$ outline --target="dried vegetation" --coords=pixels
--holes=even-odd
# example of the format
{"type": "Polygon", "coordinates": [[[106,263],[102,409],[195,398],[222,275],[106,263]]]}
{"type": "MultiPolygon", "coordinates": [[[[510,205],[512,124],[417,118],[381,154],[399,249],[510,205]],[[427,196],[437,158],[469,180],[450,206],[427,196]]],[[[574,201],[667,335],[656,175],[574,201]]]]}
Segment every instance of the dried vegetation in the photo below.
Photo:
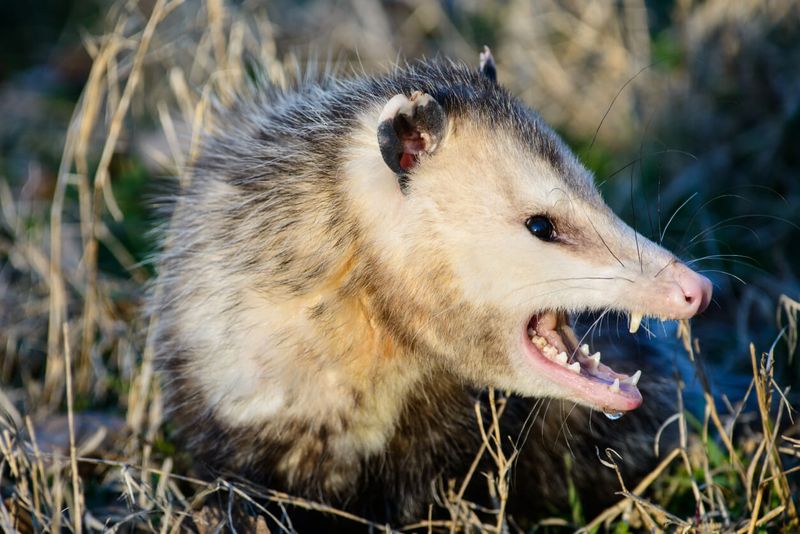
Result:
{"type": "MultiPolygon", "coordinates": [[[[725,370],[742,371],[727,360],[748,361],[743,399],[717,393],[698,364],[705,395],[699,418],[682,409],[668,423],[679,426],[679,447],[661,453],[662,463],[636,487],[620,478],[619,503],[593,519],[582,517],[580,502],[567,502],[562,516],[542,519],[532,530],[770,531],[799,529],[796,492],[800,449],[793,393],[777,379],[797,383],[797,366],[786,361],[796,345],[799,304],[787,295],[798,296],[797,252],[789,247],[799,205],[796,146],[800,136],[800,75],[785,66],[800,64],[800,10],[793,1],[675,3],[660,24],[641,1],[604,2],[585,0],[508,1],[497,7],[467,2],[459,8],[433,1],[385,2],[358,0],[332,6],[310,1],[304,11],[279,3],[271,11],[248,2],[235,9],[218,0],[121,1],[109,11],[104,31],[83,39],[93,64],[69,122],[57,168],[32,158],[25,173],[0,180],[0,525],[7,531],[129,530],[162,532],[235,530],[230,510],[243,504],[252,514],[253,531],[290,530],[294,508],[318,510],[364,525],[370,522],[304,499],[222,480],[204,481],[193,475],[190,462],[170,443],[148,336],[151,327],[137,311],[150,270],[139,203],[152,175],[177,176],[196,155],[198,135],[215,120],[212,103],[223,102],[258,68],[280,85],[296,78],[312,35],[324,35],[313,45],[336,51],[338,61],[372,73],[391,64],[398,49],[410,58],[431,50],[470,61],[485,41],[495,47],[502,81],[576,142],[621,210],[643,221],[649,213],[652,234],[676,238],[679,251],[709,263],[721,296],[718,318],[680,329],[688,357],[698,360],[700,344],[725,370]],[[728,247],[726,229],[757,236],[728,247]],[[761,270],[740,270],[741,255],[759,258],[761,270]],[[745,96],[754,98],[746,110],[732,110],[745,96]],[[743,277],[752,283],[743,290],[732,278],[743,277]],[[661,225],[678,211],[669,233],[661,225]],[[688,198],[698,210],[680,212],[688,198]],[[768,181],[753,180],[758,172],[770,174],[768,181]],[[691,149],[690,158],[668,157],[691,149]]],[[[510,532],[519,528],[504,512],[514,458],[505,456],[497,422],[505,409],[502,397],[491,392],[492,419],[475,423],[498,470],[484,475],[496,500],[496,510],[481,512],[463,498],[466,481],[443,481],[441,513],[399,530],[510,532]]],[[[614,469],[614,451],[605,451],[602,468],[614,469]]]]}

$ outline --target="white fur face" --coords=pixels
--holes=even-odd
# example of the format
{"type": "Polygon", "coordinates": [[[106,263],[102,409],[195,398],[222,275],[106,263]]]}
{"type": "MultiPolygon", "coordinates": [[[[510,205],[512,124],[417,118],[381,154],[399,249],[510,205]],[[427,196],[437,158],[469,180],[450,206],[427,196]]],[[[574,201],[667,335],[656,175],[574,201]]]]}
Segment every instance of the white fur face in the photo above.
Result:
{"type": "Polygon", "coordinates": [[[596,377],[591,371],[593,363],[570,354],[574,375],[531,345],[526,329],[538,321],[544,338],[558,332],[551,345],[560,351],[577,351],[566,342],[560,343],[556,320],[566,312],[607,309],[668,318],[689,318],[711,297],[707,281],[678,262],[672,254],[638,234],[611,212],[596,190],[591,176],[565,149],[559,171],[546,157],[538,155],[514,132],[486,128],[472,121],[451,119],[447,132],[434,154],[423,157],[410,174],[405,195],[395,184],[396,177],[370,149],[369,130],[364,133],[364,144],[353,153],[351,192],[356,206],[386,266],[410,288],[409,297],[420,295],[418,306],[431,301],[429,331],[417,333],[448,358],[457,373],[482,385],[505,387],[524,394],[564,397],[594,406],[617,410],[634,409],[641,401],[633,379],[627,392],[624,385],[630,378],[602,366],[596,377]],[[555,239],[549,242],[535,237],[526,226],[527,219],[544,215],[555,226],[555,239]],[[429,296],[451,289],[457,297],[449,309],[435,309],[442,303],[429,296]],[[449,276],[447,289],[429,275],[432,270],[440,273],[442,264],[449,276]],[[622,393],[612,390],[616,377],[623,381],[622,393]]]}
{"type": "Polygon", "coordinates": [[[611,212],[595,189],[590,173],[570,160],[568,171],[581,186],[570,185],[545,159],[533,155],[510,134],[463,127],[458,129],[441,150],[422,164],[412,183],[408,201],[418,209],[417,234],[423,239],[433,231],[441,240],[441,251],[447,256],[465,296],[470,302],[490,305],[511,314],[531,315],[535,311],[552,309],[572,311],[610,308],[625,311],[648,311],[654,315],[673,315],[666,309],[658,309],[646,303],[653,295],[654,275],[676,259],[673,255],[635,232],[611,212]],[[548,242],[536,238],[526,227],[526,220],[535,215],[545,215],[555,225],[556,241],[548,242]]]}

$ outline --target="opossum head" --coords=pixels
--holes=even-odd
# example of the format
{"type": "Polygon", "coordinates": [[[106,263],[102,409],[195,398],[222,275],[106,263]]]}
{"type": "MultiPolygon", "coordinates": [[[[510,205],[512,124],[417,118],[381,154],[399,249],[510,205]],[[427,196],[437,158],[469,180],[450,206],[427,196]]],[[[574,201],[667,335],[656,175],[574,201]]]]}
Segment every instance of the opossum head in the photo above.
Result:
{"type": "Polygon", "coordinates": [[[385,299],[406,313],[393,316],[391,330],[466,380],[480,386],[498,386],[521,394],[562,398],[610,412],[632,411],[643,402],[637,387],[639,374],[621,374],[601,362],[601,355],[577,339],[570,327],[570,315],[587,311],[611,311],[628,313],[635,331],[643,315],[666,319],[687,319],[704,310],[711,299],[711,283],[660,246],[635,231],[611,211],[598,192],[593,177],[541,119],[487,78],[463,76],[449,83],[439,82],[389,98],[363,121],[373,138],[352,155],[350,171],[358,177],[351,192],[381,266],[397,281],[397,288],[384,287],[385,299]]]}

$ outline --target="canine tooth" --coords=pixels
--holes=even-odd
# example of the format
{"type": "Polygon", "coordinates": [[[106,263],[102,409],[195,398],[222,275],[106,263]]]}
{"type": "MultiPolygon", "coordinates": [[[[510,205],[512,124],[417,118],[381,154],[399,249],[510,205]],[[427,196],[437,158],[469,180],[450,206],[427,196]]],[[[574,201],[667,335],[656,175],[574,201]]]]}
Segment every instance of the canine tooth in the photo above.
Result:
{"type": "Polygon", "coordinates": [[[631,333],[635,333],[638,331],[643,315],[639,312],[630,314],[629,331],[631,333]]]}
{"type": "Polygon", "coordinates": [[[562,351],[556,355],[556,361],[562,365],[566,365],[567,361],[568,358],[566,353],[562,351]]]}
{"type": "Polygon", "coordinates": [[[613,383],[609,388],[612,392],[616,393],[620,391],[620,382],[618,378],[615,378],[614,382],[613,383]]]}
{"type": "Polygon", "coordinates": [[[625,382],[635,386],[637,385],[642,373],[641,374],[641,370],[637,370],[636,373],[627,379],[626,380],[625,382]]]}
{"type": "Polygon", "coordinates": [[[584,356],[589,356],[590,350],[590,349],[588,344],[584,344],[580,346],[580,350],[584,356]]]}
{"type": "Polygon", "coordinates": [[[601,357],[601,352],[597,352],[587,358],[590,360],[590,364],[592,368],[596,368],[600,363],[601,357]]]}
{"type": "Polygon", "coordinates": [[[566,367],[573,372],[577,374],[581,373],[580,372],[580,365],[578,362],[574,362],[566,367]]]}

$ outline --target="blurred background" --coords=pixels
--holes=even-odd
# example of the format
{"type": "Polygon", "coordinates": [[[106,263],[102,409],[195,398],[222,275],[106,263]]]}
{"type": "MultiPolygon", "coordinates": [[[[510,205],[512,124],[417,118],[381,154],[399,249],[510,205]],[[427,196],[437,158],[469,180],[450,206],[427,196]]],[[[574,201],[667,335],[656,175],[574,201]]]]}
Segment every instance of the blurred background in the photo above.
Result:
{"type": "Polygon", "coordinates": [[[297,69],[317,69],[332,61],[341,73],[381,73],[397,61],[442,56],[475,65],[482,45],[490,45],[497,61],[499,80],[552,124],[594,173],[609,204],[642,233],[664,244],[714,281],[716,298],[709,311],[691,323],[717,394],[743,390],[751,378],[750,342],[758,353],[774,348],[775,373],[783,385],[800,385],[800,368],[788,349],[796,339],[796,300],[800,293],[800,2],[794,0],[533,0],[380,0],[290,1],[37,0],[0,5],[0,404],[25,427],[25,414],[58,428],[65,387],[62,347],[69,345],[75,363],[75,401],[90,434],[95,417],[111,426],[124,423],[149,438],[152,450],[170,454],[170,443],[159,440],[160,408],[139,307],[152,267],[148,260],[156,246],[150,232],[160,221],[156,201],[165,181],[174,181],[191,155],[205,121],[225,121],[210,114],[209,102],[225,102],[235,87],[258,71],[283,84],[298,76],[297,69]]]}
{"type": "MultiPolygon", "coordinates": [[[[182,139],[195,113],[185,107],[209,88],[209,80],[236,69],[265,69],[273,78],[311,61],[337,63],[341,72],[380,73],[396,61],[427,57],[446,57],[474,64],[482,44],[491,46],[497,61],[500,81],[552,123],[595,174],[611,206],[647,236],[661,241],[715,281],[715,304],[695,325],[708,357],[731,368],[749,371],[748,343],[767,349],[778,334],[776,319],[779,295],[799,296],[800,231],[800,3],[793,0],[754,1],[626,0],[615,1],[557,0],[482,2],[474,0],[377,0],[234,2],[187,0],[173,7],[154,33],[109,166],[116,213],[101,208],[97,258],[105,302],[127,330],[134,321],[142,287],[152,269],[145,261],[155,247],[147,231],[160,220],[152,208],[161,181],[177,173],[175,147],[165,142],[163,116],[172,113],[176,138],[182,139]]],[[[135,42],[154,6],[156,1],[38,0],[32,5],[7,2],[0,7],[0,175],[3,191],[0,223],[0,333],[1,379],[7,384],[40,373],[47,352],[50,213],[68,126],[99,50],[116,36],[113,62],[99,76],[118,78],[98,86],[97,123],[109,123],[132,62],[135,42]]],[[[73,285],[65,289],[65,299],[80,301],[86,243],[80,239],[80,210],[90,210],[88,198],[80,207],[80,168],[67,163],[60,260],[73,285]]],[[[92,128],[85,151],[87,182],[92,182],[108,126],[92,128]]],[[[108,346],[93,355],[102,370],[108,346]]]]}

